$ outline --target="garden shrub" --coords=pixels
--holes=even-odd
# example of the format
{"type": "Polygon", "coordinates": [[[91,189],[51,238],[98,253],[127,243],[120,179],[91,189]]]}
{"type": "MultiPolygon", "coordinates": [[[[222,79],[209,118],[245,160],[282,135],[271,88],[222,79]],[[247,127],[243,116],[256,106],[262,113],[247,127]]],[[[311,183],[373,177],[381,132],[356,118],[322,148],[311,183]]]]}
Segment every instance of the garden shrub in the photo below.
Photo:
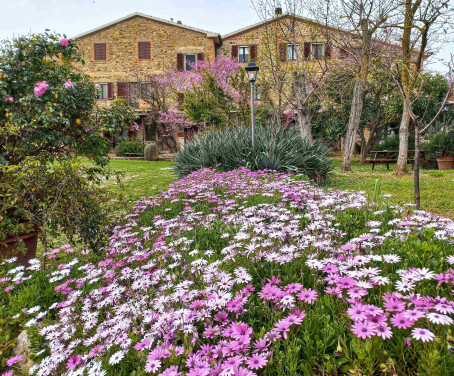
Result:
{"type": "MultiPolygon", "coordinates": [[[[240,169],[220,173],[212,169],[202,169],[180,180],[158,196],[139,200],[127,223],[116,228],[104,255],[90,252],[72,257],[73,249],[68,245],[50,251],[45,255],[51,260],[46,271],[35,259],[27,269],[5,261],[0,268],[0,296],[2,302],[13,302],[10,319],[19,321],[27,328],[37,355],[31,374],[145,375],[156,374],[168,376],[219,375],[253,376],[258,375],[452,375],[454,371],[454,350],[452,334],[454,307],[453,294],[454,224],[451,220],[420,211],[413,212],[368,201],[362,194],[336,190],[323,190],[291,174],[240,169]],[[28,285],[39,296],[39,285],[45,289],[44,300],[26,299],[28,285]]],[[[16,358],[8,360],[13,368],[16,358]]]]}
{"type": "Polygon", "coordinates": [[[251,128],[243,127],[228,129],[203,135],[186,145],[177,155],[175,161],[175,169],[178,176],[183,177],[194,171],[204,168],[213,167],[221,171],[233,170],[239,167],[246,167],[252,171],[269,169],[281,172],[301,172],[311,179],[316,179],[320,181],[325,181],[333,167],[331,162],[328,158],[329,148],[319,143],[311,143],[302,138],[296,128],[285,130],[281,127],[260,127],[256,128],[255,148],[252,148],[251,128]]]}
{"type": "Polygon", "coordinates": [[[128,153],[133,153],[140,154],[144,152],[144,149],[143,144],[136,140],[122,140],[116,147],[115,149],[116,153],[120,156],[124,156],[128,153]]]}

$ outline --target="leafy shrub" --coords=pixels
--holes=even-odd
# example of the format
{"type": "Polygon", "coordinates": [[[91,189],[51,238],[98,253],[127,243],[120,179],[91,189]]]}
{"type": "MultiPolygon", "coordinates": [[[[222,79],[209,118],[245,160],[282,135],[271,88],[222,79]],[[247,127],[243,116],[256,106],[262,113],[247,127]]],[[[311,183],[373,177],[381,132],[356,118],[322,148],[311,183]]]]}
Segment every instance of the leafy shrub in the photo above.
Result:
{"type": "Polygon", "coordinates": [[[430,150],[438,157],[449,157],[454,151],[454,131],[450,130],[452,131],[445,132],[447,131],[441,131],[437,133],[430,139],[429,146],[430,150]]]}
{"type": "Polygon", "coordinates": [[[182,177],[202,168],[213,167],[223,171],[229,171],[241,167],[246,167],[252,171],[269,169],[281,172],[301,172],[310,178],[325,181],[333,167],[328,157],[329,148],[319,143],[311,144],[300,136],[298,130],[294,128],[285,130],[281,127],[256,127],[255,147],[252,148],[251,128],[241,127],[207,134],[186,145],[178,154],[175,160],[175,169],[178,176],[182,177]]]}
{"type": "Polygon", "coordinates": [[[121,142],[117,145],[117,146],[115,150],[118,155],[123,156],[128,153],[143,153],[144,149],[142,144],[136,140],[126,140],[121,142]]]}

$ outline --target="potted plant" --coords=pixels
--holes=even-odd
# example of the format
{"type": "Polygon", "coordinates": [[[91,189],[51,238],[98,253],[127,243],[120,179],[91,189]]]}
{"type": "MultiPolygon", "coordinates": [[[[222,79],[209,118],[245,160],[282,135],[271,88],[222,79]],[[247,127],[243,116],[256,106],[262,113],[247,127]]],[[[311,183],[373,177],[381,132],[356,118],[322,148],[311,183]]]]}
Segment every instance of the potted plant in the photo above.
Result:
{"type": "Polygon", "coordinates": [[[447,170],[454,169],[454,159],[453,155],[454,151],[454,131],[441,131],[437,133],[431,138],[430,143],[430,150],[433,152],[437,159],[438,166],[440,170],[447,170]]]}
{"type": "Polygon", "coordinates": [[[102,135],[104,130],[101,124],[94,120],[93,110],[97,93],[95,86],[86,75],[74,67],[84,63],[75,43],[62,36],[47,33],[40,34],[31,34],[0,43],[0,243],[0,247],[10,253],[26,246],[27,251],[22,260],[27,260],[36,254],[36,238],[39,227],[43,226],[46,206],[58,198],[56,191],[59,175],[55,173],[55,168],[75,156],[83,155],[97,162],[92,175],[107,163],[108,142],[102,135]]]}

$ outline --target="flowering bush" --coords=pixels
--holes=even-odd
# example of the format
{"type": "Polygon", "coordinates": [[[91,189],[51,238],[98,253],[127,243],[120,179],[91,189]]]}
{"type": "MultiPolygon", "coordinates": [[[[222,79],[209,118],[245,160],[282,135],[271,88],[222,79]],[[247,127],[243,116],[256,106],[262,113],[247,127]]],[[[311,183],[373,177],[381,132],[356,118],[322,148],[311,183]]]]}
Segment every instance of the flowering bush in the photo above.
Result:
{"type": "MultiPolygon", "coordinates": [[[[3,251],[3,240],[21,232],[22,223],[29,221],[41,228],[51,220],[61,223],[58,218],[52,217],[52,212],[62,200],[61,190],[65,183],[64,173],[65,167],[74,157],[85,156],[95,161],[97,165],[91,168],[80,182],[86,177],[91,179],[100,172],[107,162],[108,143],[102,136],[103,128],[91,117],[97,91],[87,76],[73,67],[74,62],[84,63],[74,41],[70,41],[47,32],[42,34],[33,34],[24,36],[0,43],[0,211],[0,247],[3,251]]],[[[76,187],[81,190],[89,184],[81,184],[76,187]]]]}
{"type": "MultiPolygon", "coordinates": [[[[209,169],[199,170],[173,184],[168,190],[151,199],[141,198],[125,225],[117,227],[103,258],[94,258],[88,250],[74,257],[70,245],[48,252],[47,256],[55,266],[45,271],[38,260],[33,260],[27,268],[4,262],[0,274],[1,293],[11,301],[17,301],[16,295],[38,280],[56,294],[53,303],[36,296],[11,309],[12,319],[25,321],[31,335],[37,362],[29,372],[34,375],[137,375],[152,374],[166,376],[348,374],[355,375],[451,375],[454,368],[451,328],[454,303],[452,299],[454,275],[454,222],[421,211],[410,213],[403,209],[370,202],[360,193],[324,190],[283,173],[242,169],[221,173],[209,169]]],[[[13,367],[18,358],[9,358],[7,364],[13,367]]]]}
{"type": "Polygon", "coordinates": [[[177,97],[177,102],[169,109],[159,112],[158,122],[167,126],[169,133],[175,133],[179,128],[204,127],[218,129],[232,125],[240,125],[249,122],[250,109],[248,95],[249,85],[244,67],[234,59],[227,59],[221,55],[211,61],[199,61],[194,65],[192,70],[183,72],[169,71],[163,77],[159,77],[157,84],[161,87],[166,87],[168,92],[172,92],[177,97]]]}

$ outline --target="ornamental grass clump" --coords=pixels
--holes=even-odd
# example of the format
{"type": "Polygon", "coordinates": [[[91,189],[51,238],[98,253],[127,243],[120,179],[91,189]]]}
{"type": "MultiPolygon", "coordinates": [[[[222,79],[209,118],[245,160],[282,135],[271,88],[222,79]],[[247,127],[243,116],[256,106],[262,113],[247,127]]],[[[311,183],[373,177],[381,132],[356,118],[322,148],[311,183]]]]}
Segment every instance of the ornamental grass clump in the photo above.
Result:
{"type": "Polygon", "coordinates": [[[256,127],[255,147],[252,146],[251,128],[247,127],[231,128],[209,133],[198,138],[186,145],[178,154],[175,160],[175,170],[179,177],[183,177],[199,169],[212,167],[222,171],[227,171],[242,167],[246,167],[252,171],[261,170],[274,170],[282,172],[302,173],[311,179],[315,179],[320,182],[324,182],[333,168],[332,163],[328,158],[329,148],[319,143],[311,143],[301,137],[298,130],[294,128],[285,130],[281,127],[256,127]]]}
{"type": "MultiPolygon", "coordinates": [[[[30,375],[158,375],[165,376],[346,375],[452,375],[454,368],[452,327],[454,311],[454,221],[427,213],[371,202],[360,193],[322,189],[288,173],[256,171],[241,168],[225,172],[203,169],[186,176],[155,197],[140,199],[124,225],[116,227],[104,255],[87,250],[77,255],[69,245],[46,252],[47,269],[36,259],[27,267],[14,265],[14,259],[3,262],[0,269],[0,298],[9,304],[8,314],[27,329],[36,353],[36,363],[30,370],[30,375]],[[37,280],[47,294],[20,299],[37,280]]],[[[7,358],[7,371],[14,369],[17,358],[7,358]]]]}

